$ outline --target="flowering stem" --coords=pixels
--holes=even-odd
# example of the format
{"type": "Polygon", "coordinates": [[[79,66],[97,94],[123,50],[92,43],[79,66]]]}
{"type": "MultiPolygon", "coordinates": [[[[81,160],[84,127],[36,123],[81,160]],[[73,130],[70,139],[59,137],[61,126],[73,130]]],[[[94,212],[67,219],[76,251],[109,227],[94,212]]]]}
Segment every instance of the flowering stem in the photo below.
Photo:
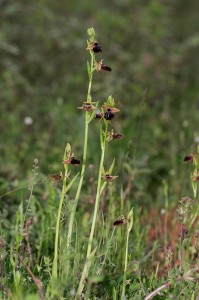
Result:
{"type": "MultiPolygon", "coordinates": [[[[83,159],[83,160],[80,179],[75,198],[73,206],[70,214],[68,231],[67,240],[67,249],[69,249],[71,242],[73,230],[73,227],[75,216],[76,211],[82,187],[85,171],[87,154],[88,136],[89,117],[89,113],[87,110],[85,113],[85,127],[84,140],[83,159]]],[[[90,72],[88,71],[89,82],[88,89],[87,97],[87,101],[91,102],[91,91],[93,75],[94,68],[93,70],[94,62],[94,55],[92,51],[90,51],[91,59],[90,72]]],[[[70,261],[68,261],[68,264],[66,268],[67,269],[66,273],[68,277],[69,267],[70,261]]]]}
{"type": "Polygon", "coordinates": [[[101,185],[102,173],[104,162],[105,151],[107,132],[108,134],[108,126],[109,122],[107,121],[105,121],[105,129],[103,143],[102,141],[101,148],[102,152],[101,153],[100,167],[99,168],[98,181],[96,197],[95,204],[94,212],[91,229],[90,234],[87,251],[87,258],[90,256],[92,248],[92,245],[95,228],[97,219],[97,215],[99,206],[101,191],[101,185]]]}
{"type": "Polygon", "coordinates": [[[98,180],[97,190],[95,203],[94,212],[91,229],[89,239],[87,251],[86,260],[83,270],[79,285],[75,299],[79,299],[83,290],[85,282],[85,280],[88,275],[94,254],[96,252],[97,248],[95,248],[92,252],[92,246],[95,228],[97,219],[98,211],[100,201],[101,191],[102,193],[101,185],[102,173],[104,161],[105,153],[106,140],[108,132],[108,126],[109,122],[105,120],[105,126],[104,137],[103,134],[102,127],[100,124],[100,131],[101,151],[101,156],[99,169],[98,180]]]}

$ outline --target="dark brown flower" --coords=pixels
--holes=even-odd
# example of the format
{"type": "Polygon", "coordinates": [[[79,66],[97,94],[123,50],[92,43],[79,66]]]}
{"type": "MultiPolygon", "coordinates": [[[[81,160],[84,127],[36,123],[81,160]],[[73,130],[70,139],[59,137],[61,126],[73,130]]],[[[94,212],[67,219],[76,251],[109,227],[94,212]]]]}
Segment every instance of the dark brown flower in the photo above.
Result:
{"type": "Polygon", "coordinates": [[[97,114],[95,116],[96,119],[100,119],[104,118],[109,121],[113,119],[115,115],[114,114],[120,111],[120,110],[114,107],[106,106],[108,105],[103,105],[102,108],[106,111],[102,114],[103,113],[97,114]]]}
{"type": "Polygon", "coordinates": [[[106,120],[110,120],[109,121],[113,119],[115,115],[114,114],[113,112],[112,114],[112,109],[108,108],[110,109],[106,109],[108,110],[104,113],[104,117],[106,120]]]}
{"type": "Polygon", "coordinates": [[[61,181],[63,179],[63,175],[61,171],[59,174],[53,174],[49,176],[49,180],[54,182],[57,181],[61,181]]]}
{"type": "Polygon", "coordinates": [[[93,43],[89,43],[88,48],[87,46],[86,50],[93,50],[94,53],[97,53],[102,52],[102,49],[98,42],[97,41],[93,43]]]}
{"type": "Polygon", "coordinates": [[[125,217],[123,216],[117,220],[112,224],[115,226],[126,225],[127,223],[127,221],[125,217]]]}
{"type": "Polygon", "coordinates": [[[102,52],[102,49],[98,42],[95,42],[92,46],[92,48],[93,52],[97,53],[102,52]]]}
{"type": "Polygon", "coordinates": [[[108,133],[108,136],[107,141],[109,142],[113,140],[114,139],[123,139],[124,137],[124,135],[120,133],[114,133],[113,129],[112,131],[108,133]]]}
{"type": "Polygon", "coordinates": [[[74,155],[73,155],[71,156],[70,156],[65,160],[61,163],[64,164],[71,164],[76,166],[80,165],[80,160],[74,158],[74,155]]]}
{"type": "Polygon", "coordinates": [[[192,179],[194,182],[198,182],[199,180],[199,172],[198,174],[194,174],[192,178],[192,179]]]}
{"type": "Polygon", "coordinates": [[[109,71],[109,72],[113,70],[108,66],[103,63],[103,61],[102,59],[99,63],[95,62],[95,66],[97,71],[106,70],[104,71],[109,71]]]}
{"type": "Polygon", "coordinates": [[[185,162],[193,162],[193,160],[196,155],[193,153],[189,154],[191,155],[186,155],[184,159],[185,162]]]}
{"type": "Polygon", "coordinates": [[[76,159],[73,157],[72,156],[70,163],[71,164],[76,166],[80,165],[80,160],[76,159]]]}
{"type": "Polygon", "coordinates": [[[102,173],[102,178],[107,182],[112,182],[117,178],[120,176],[115,176],[111,175],[107,172],[106,171],[103,175],[102,173]]]}
{"type": "Polygon", "coordinates": [[[100,114],[96,114],[95,117],[95,119],[102,119],[103,116],[101,112],[100,114]]]}
{"type": "Polygon", "coordinates": [[[120,109],[118,109],[114,107],[110,107],[103,105],[102,108],[107,110],[106,111],[104,114],[104,117],[105,119],[110,121],[111,120],[113,119],[115,115],[114,114],[120,111],[118,110],[120,109]]]}
{"type": "Polygon", "coordinates": [[[102,64],[101,67],[101,69],[107,71],[111,72],[112,70],[109,66],[102,64]]]}

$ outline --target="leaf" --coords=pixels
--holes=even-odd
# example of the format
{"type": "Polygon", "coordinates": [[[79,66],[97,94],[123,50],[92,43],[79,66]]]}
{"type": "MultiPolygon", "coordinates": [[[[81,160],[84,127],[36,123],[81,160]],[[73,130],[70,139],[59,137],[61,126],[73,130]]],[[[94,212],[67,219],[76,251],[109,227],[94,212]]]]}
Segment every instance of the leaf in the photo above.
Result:
{"type": "Polygon", "coordinates": [[[101,187],[100,192],[100,197],[107,184],[107,180],[106,182],[105,180],[101,187]]]}
{"type": "Polygon", "coordinates": [[[94,110],[89,117],[88,119],[88,123],[90,123],[93,119],[94,118],[96,113],[95,112],[94,110]]]}
{"type": "MultiPolygon", "coordinates": [[[[88,119],[88,123],[90,123],[93,119],[94,118],[96,113],[95,110],[90,114],[90,115],[88,119]]],[[[96,102],[95,106],[97,109],[98,106],[99,100],[98,102],[96,102]]]]}
{"type": "Polygon", "coordinates": [[[192,180],[192,186],[194,197],[195,199],[197,195],[197,182],[193,182],[192,180]]]}
{"type": "Polygon", "coordinates": [[[70,182],[67,186],[65,192],[65,193],[70,189],[76,180],[79,174],[80,173],[76,174],[76,175],[70,182]]]}
{"type": "Polygon", "coordinates": [[[87,258],[87,260],[90,260],[94,257],[98,247],[97,245],[96,247],[87,258]]]}
{"type": "Polygon", "coordinates": [[[129,233],[132,229],[133,225],[133,207],[128,214],[127,221],[128,219],[127,227],[129,233]]]}
{"type": "Polygon", "coordinates": [[[115,164],[115,158],[114,158],[112,163],[108,171],[110,175],[111,174],[112,174],[113,169],[115,164]]]}

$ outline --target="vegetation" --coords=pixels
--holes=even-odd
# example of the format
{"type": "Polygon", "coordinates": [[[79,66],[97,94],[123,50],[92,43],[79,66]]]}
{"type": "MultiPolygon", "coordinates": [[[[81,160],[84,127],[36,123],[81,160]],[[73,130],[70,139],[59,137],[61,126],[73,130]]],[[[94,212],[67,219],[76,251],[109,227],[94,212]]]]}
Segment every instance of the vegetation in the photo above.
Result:
{"type": "Polygon", "coordinates": [[[0,1],[1,30],[0,37],[1,60],[0,64],[1,110],[1,126],[0,215],[0,299],[32,300],[47,299],[197,299],[199,293],[198,280],[199,261],[198,192],[199,172],[198,91],[199,68],[197,57],[199,42],[197,14],[199,4],[195,1],[174,1],[170,3],[151,0],[146,4],[142,1],[91,2],[86,0],[77,4],[51,1],[46,2],[28,3],[19,0],[11,2],[0,1]]]}

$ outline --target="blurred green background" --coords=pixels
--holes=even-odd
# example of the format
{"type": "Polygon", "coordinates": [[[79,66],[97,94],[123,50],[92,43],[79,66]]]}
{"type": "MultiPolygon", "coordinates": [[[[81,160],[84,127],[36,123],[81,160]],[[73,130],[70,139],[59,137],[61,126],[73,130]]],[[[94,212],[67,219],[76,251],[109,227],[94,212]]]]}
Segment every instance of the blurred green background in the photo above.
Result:
{"type": "MultiPolygon", "coordinates": [[[[61,163],[66,142],[70,142],[77,158],[82,158],[84,113],[76,109],[86,100],[88,82],[86,64],[90,54],[86,51],[87,27],[94,27],[103,51],[98,57],[113,69],[111,73],[101,72],[95,74],[92,91],[94,101],[105,101],[109,95],[113,95],[120,112],[110,125],[118,132],[122,132],[126,138],[120,142],[114,141],[109,145],[106,160],[108,169],[114,156],[116,159],[115,173],[120,175],[118,186],[126,186],[131,178],[132,182],[131,194],[132,201],[156,203],[162,199],[162,180],[168,182],[171,195],[176,199],[191,192],[189,181],[191,168],[183,163],[184,156],[194,150],[199,139],[198,115],[199,109],[199,24],[198,20],[199,2],[195,0],[151,1],[132,0],[98,1],[39,1],[0,0],[0,58],[1,143],[0,147],[1,165],[0,177],[1,194],[25,184],[32,173],[32,166],[35,158],[39,158],[40,172],[46,176],[61,169],[61,163]],[[28,119],[32,124],[27,125],[28,119]]],[[[100,153],[98,124],[94,119],[89,134],[89,144],[88,163],[98,167],[100,153]]],[[[13,194],[0,200],[2,206],[13,200],[13,194]]]]}

